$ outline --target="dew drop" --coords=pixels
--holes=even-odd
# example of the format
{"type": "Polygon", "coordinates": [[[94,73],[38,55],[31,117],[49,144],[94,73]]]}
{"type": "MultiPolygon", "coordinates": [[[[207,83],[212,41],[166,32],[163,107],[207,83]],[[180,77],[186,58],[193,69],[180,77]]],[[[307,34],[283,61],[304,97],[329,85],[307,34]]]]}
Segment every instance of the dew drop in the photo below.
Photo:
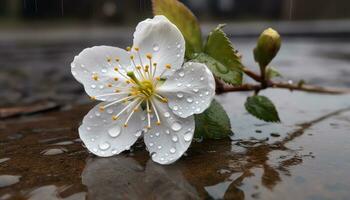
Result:
{"type": "Polygon", "coordinates": [[[185,73],[182,71],[178,73],[180,77],[184,77],[185,73]]]}
{"type": "Polygon", "coordinates": [[[166,134],[170,134],[170,131],[168,129],[164,132],[166,132],[166,134]]]}
{"type": "Polygon", "coordinates": [[[100,85],[99,88],[102,89],[105,87],[102,85],[100,85]]]}
{"type": "Polygon", "coordinates": [[[97,148],[93,148],[93,151],[96,152],[99,150],[97,148]]]}
{"type": "Polygon", "coordinates": [[[179,58],[181,55],[179,54],[175,55],[179,58]]]}
{"type": "Polygon", "coordinates": [[[171,151],[169,152],[173,154],[177,151],[176,150],[175,148],[172,148],[168,151],[171,151]]]}
{"type": "Polygon", "coordinates": [[[182,86],[182,83],[178,83],[177,85],[178,87],[182,86]]]}
{"type": "Polygon", "coordinates": [[[117,150],[115,149],[114,149],[110,152],[113,154],[117,154],[117,150]]]}
{"type": "Polygon", "coordinates": [[[113,113],[113,109],[110,108],[105,111],[109,114],[112,114],[113,113]]]}
{"type": "Polygon", "coordinates": [[[184,138],[185,141],[188,142],[192,140],[192,133],[189,131],[185,133],[184,138]]]}
{"type": "Polygon", "coordinates": [[[160,133],[158,132],[154,134],[157,135],[155,136],[159,137],[160,133]]]}
{"type": "Polygon", "coordinates": [[[142,130],[138,130],[140,131],[137,131],[135,135],[136,137],[140,137],[142,134],[142,130]]]}
{"type": "Polygon", "coordinates": [[[107,69],[104,68],[100,71],[103,73],[107,73],[107,69]]]}
{"type": "Polygon", "coordinates": [[[188,101],[186,102],[192,103],[194,101],[192,100],[194,99],[190,98],[185,99],[188,101]]]}
{"type": "Polygon", "coordinates": [[[170,117],[170,113],[169,112],[165,112],[164,115],[166,118],[170,117]]]}
{"type": "Polygon", "coordinates": [[[154,143],[149,143],[150,148],[151,147],[154,146],[154,143]]]}
{"type": "Polygon", "coordinates": [[[85,128],[89,131],[90,129],[91,131],[91,127],[90,127],[85,128]]]}
{"type": "Polygon", "coordinates": [[[95,114],[97,117],[101,116],[101,113],[97,111],[96,110],[95,114]]]}
{"type": "Polygon", "coordinates": [[[99,144],[99,148],[102,150],[107,150],[110,146],[111,145],[107,142],[106,142],[99,144]]]}
{"type": "Polygon", "coordinates": [[[157,148],[160,149],[163,147],[159,145],[157,148]]]}
{"type": "Polygon", "coordinates": [[[177,48],[181,48],[181,45],[179,44],[178,43],[177,48]]]}
{"type": "Polygon", "coordinates": [[[200,80],[203,81],[204,79],[203,75],[201,78],[200,76],[200,80]]]}
{"type": "Polygon", "coordinates": [[[91,88],[95,89],[97,87],[95,86],[97,85],[93,84],[92,83],[91,88]]]}
{"type": "Polygon", "coordinates": [[[207,91],[206,90],[205,95],[209,95],[209,91],[207,91]]]}
{"type": "Polygon", "coordinates": [[[178,131],[182,128],[181,124],[177,123],[179,122],[174,122],[176,123],[173,123],[171,127],[173,129],[171,130],[178,131]]]}
{"type": "Polygon", "coordinates": [[[200,90],[196,88],[195,88],[192,90],[196,93],[200,90]]]}
{"type": "Polygon", "coordinates": [[[153,51],[157,52],[158,50],[159,52],[159,48],[160,49],[158,44],[154,44],[153,47],[153,51]]]}
{"type": "Polygon", "coordinates": [[[174,142],[177,142],[178,140],[178,138],[175,134],[172,138],[173,143],[174,142]]]}
{"type": "Polygon", "coordinates": [[[108,130],[108,134],[112,137],[114,138],[119,136],[122,130],[120,126],[116,126],[114,127],[113,127],[108,130]]]}
{"type": "Polygon", "coordinates": [[[174,111],[177,111],[178,110],[178,106],[175,105],[173,108],[174,111]]]}
{"type": "Polygon", "coordinates": [[[95,140],[95,138],[91,138],[91,142],[94,142],[95,140]]]}
{"type": "Polygon", "coordinates": [[[187,86],[185,87],[189,87],[193,86],[189,83],[185,85],[187,86]]]}
{"type": "Polygon", "coordinates": [[[177,93],[177,97],[180,98],[184,97],[183,96],[183,93],[177,93]]]}

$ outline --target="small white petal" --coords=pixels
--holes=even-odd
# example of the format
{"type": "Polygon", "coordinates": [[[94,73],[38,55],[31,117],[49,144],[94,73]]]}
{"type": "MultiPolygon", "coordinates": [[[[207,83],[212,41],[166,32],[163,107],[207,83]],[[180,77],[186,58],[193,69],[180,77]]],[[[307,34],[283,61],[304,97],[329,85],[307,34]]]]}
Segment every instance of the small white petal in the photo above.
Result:
{"type": "Polygon", "coordinates": [[[73,62],[71,64],[71,70],[73,75],[79,82],[83,84],[86,91],[88,95],[95,97],[99,100],[106,101],[110,101],[125,97],[125,94],[110,95],[105,96],[103,95],[115,93],[115,90],[121,88],[127,88],[130,86],[125,83],[126,78],[119,73],[114,70],[115,66],[121,71],[126,68],[130,66],[130,57],[128,53],[124,50],[116,47],[104,46],[94,46],[96,47],[88,48],[84,49],[79,55],[75,57],[73,62]],[[116,59],[120,59],[118,63],[116,59]]]}
{"type": "Polygon", "coordinates": [[[88,114],[84,118],[82,124],[79,128],[79,135],[81,139],[90,152],[96,155],[104,157],[112,156],[130,148],[131,145],[133,145],[141,134],[140,133],[145,125],[140,119],[142,115],[146,114],[143,112],[135,112],[129,121],[127,127],[124,127],[125,120],[129,113],[131,109],[126,112],[120,116],[118,120],[113,120],[112,116],[117,114],[126,106],[123,104],[116,104],[109,107],[110,112],[104,111],[100,111],[99,109],[101,105],[105,105],[107,103],[100,103],[90,110],[88,114]]]}
{"type": "Polygon", "coordinates": [[[169,164],[174,162],[181,157],[190,145],[194,132],[195,124],[193,115],[187,118],[181,118],[172,113],[168,111],[169,109],[166,103],[164,103],[157,101],[155,104],[159,113],[167,113],[171,116],[167,117],[160,114],[161,125],[155,125],[156,121],[157,120],[153,120],[152,124],[154,124],[148,132],[144,134],[144,140],[151,155],[153,161],[162,164],[169,164]],[[158,133],[160,134],[156,137],[153,136],[158,133]]]}
{"type": "MultiPolygon", "coordinates": [[[[159,15],[151,19],[147,19],[139,23],[136,28],[134,35],[133,46],[140,48],[139,52],[141,56],[143,65],[149,64],[149,60],[145,57],[148,53],[152,54],[152,61],[157,63],[156,76],[160,75],[161,72],[167,68],[164,67],[168,64],[172,65],[171,66],[171,70],[167,70],[163,75],[167,76],[173,73],[173,72],[181,67],[184,60],[185,46],[185,41],[181,33],[177,27],[173,24],[164,16],[159,15]]],[[[135,61],[139,64],[139,59],[136,57],[135,61]]]]}
{"type": "Polygon", "coordinates": [[[204,64],[198,63],[193,63],[189,62],[184,64],[184,68],[180,69],[166,80],[157,90],[158,93],[168,98],[168,104],[172,111],[172,112],[181,117],[185,118],[191,115],[201,113],[206,109],[207,109],[215,95],[215,80],[212,74],[208,68],[204,64]],[[177,83],[182,83],[180,85],[177,83]],[[200,102],[198,104],[195,102],[200,102]]]}

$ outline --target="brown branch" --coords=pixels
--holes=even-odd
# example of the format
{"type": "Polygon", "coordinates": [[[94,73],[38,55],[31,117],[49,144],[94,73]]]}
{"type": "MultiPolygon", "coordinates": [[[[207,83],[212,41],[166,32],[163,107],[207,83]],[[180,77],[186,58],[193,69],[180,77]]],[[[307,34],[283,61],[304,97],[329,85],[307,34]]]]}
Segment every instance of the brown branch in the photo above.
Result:
{"type": "MultiPolygon", "coordinates": [[[[269,88],[275,88],[288,89],[292,91],[295,90],[309,92],[317,93],[332,94],[349,94],[350,90],[349,89],[329,88],[316,86],[308,85],[303,84],[303,85],[292,84],[281,82],[275,82],[269,81],[266,87],[269,88]]],[[[217,91],[218,94],[222,93],[238,91],[256,91],[264,89],[261,85],[262,84],[244,84],[240,86],[226,86],[219,88],[221,89],[217,91]]]]}

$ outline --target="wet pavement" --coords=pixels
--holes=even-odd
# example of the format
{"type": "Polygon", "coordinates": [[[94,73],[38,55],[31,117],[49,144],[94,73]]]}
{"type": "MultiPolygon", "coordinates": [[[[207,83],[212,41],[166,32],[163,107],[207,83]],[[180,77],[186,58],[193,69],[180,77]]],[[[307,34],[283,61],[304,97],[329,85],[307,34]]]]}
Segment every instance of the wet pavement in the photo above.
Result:
{"type": "MultiPolygon", "coordinates": [[[[111,158],[98,158],[88,153],[79,139],[77,131],[83,116],[94,106],[84,94],[80,85],[74,81],[70,74],[69,64],[75,54],[85,47],[97,44],[109,44],[119,46],[126,46],[124,40],[105,39],[43,44],[24,43],[12,44],[4,42],[0,43],[0,74],[1,106],[13,107],[0,114],[12,114],[12,117],[0,119],[0,199],[166,199],[306,199],[310,200],[327,199],[349,199],[350,177],[348,170],[350,166],[350,95],[322,95],[271,89],[263,92],[274,101],[280,113],[282,124],[265,123],[248,115],[243,108],[244,100],[249,93],[238,93],[224,94],[217,97],[230,116],[234,134],[229,140],[221,140],[194,142],[187,153],[173,165],[161,166],[151,161],[142,141],[138,141],[130,151],[111,158]],[[22,113],[15,109],[21,104],[26,112],[22,113]]],[[[272,64],[280,68],[286,79],[305,79],[315,84],[334,86],[350,86],[349,49],[350,41],[334,40],[290,38],[284,42],[280,57],[272,64]]],[[[244,55],[248,55],[255,44],[249,40],[236,38],[235,43],[244,55]]],[[[252,66],[254,61],[250,55],[243,58],[246,64],[252,66]]]]}

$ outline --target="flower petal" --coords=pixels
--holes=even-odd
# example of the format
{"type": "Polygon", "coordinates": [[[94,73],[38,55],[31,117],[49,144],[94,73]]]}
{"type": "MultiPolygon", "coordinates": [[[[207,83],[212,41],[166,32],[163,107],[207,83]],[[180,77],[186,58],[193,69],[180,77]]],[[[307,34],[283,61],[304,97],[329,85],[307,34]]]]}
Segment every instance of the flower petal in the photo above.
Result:
{"type": "Polygon", "coordinates": [[[84,49],[79,55],[75,57],[73,62],[71,64],[71,70],[73,75],[79,82],[83,84],[87,94],[99,100],[106,101],[110,101],[115,100],[121,98],[121,94],[112,95],[117,90],[123,91],[123,88],[128,88],[125,77],[120,74],[125,73],[125,69],[131,65],[129,53],[122,49],[116,47],[104,46],[94,46],[96,47],[88,48],[84,49]],[[118,67],[119,72],[115,71],[114,67],[118,67]],[[107,96],[106,94],[112,94],[107,96]],[[119,62],[117,61],[119,58],[119,62]]]}
{"type": "MultiPolygon", "coordinates": [[[[161,124],[159,125],[155,125],[149,130],[144,134],[144,140],[149,152],[150,152],[153,161],[162,164],[169,164],[174,162],[181,157],[188,148],[189,147],[193,137],[195,126],[194,117],[192,116],[185,118],[181,118],[177,116],[171,112],[166,104],[153,99],[154,105],[155,105],[160,118],[161,124]]],[[[155,124],[156,117],[154,116],[152,124],[155,124]]]]}
{"type": "Polygon", "coordinates": [[[183,68],[179,69],[176,73],[169,77],[164,83],[164,84],[157,88],[157,92],[168,99],[168,105],[176,115],[180,116],[185,118],[191,115],[196,114],[202,113],[206,109],[207,109],[215,95],[215,80],[212,74],[208,68],[204,64],[198,63],[186,62],[183,68]]]}
{"type": "MultiPolygon", "coordinates": [[[[165,65],[170,64],[171,70],[165,71],[164,76],[167,76],[171,74],[182,66],[184,60],[185,46],[185,42],[184,38],[178,28],[173,24],[165,17],[161,15],[157,15],[152,19],[147,19],[141,22],[137,25],[136,30],[134,34],[133,46],[139,48],[139,51],[143,66],[144,65],[149,64],[149,60],[146,58],[146,54],[152,54],[152,63],[157,62],[157,67],[155,75],[158,76],[166,69],[165,65]]],[[[135,61],[140,64],[138,55],[135,55],[135,61]]],[[[133,50],[135,54],[137,53],[133,50]]]]}
{"type": "Polygon", "coordinates": [[[96,155],[104,157],[112,156],[130,148],[142,134],[143,124],[142,117],[144,117],[144,112],[135,112],[131,118],[128,123],[128,127],[124,127],[125,120],[129,113],[131,109],[124,113],[120,115],[119,120],[113,120],[112,116],[117,114],[126,106],[123,104],[113,105],[107,108],[103,111],[99,110],[100,106],[106,103],[100,103],[90,110],[88,114],[84,118],[82,124],[79,128],[79,134],[81,139],[90,152],[96,155]]]}

